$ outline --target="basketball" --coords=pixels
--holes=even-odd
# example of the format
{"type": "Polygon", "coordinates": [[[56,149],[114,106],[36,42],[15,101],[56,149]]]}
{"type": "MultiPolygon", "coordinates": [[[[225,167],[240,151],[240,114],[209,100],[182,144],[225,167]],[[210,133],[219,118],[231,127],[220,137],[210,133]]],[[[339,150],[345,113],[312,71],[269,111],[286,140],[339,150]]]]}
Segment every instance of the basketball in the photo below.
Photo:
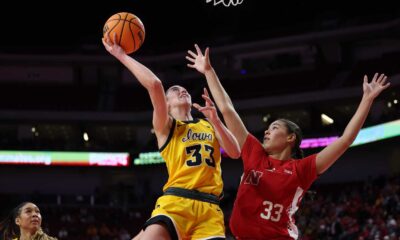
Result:
{"type": "Polygon", "coordinates": [[[145,37],[145,31],[144,26],[140,19],[135,15],[131,13],[125,12],[121,12],[113,15],[107,20],[103,28],[103,37],[108,34],[112,43],[114,40],[114,34],[116,34],[116,40],[119,45],[124,49],[127,54],[130,54],[138,50],[142,45],[144,41],[145,37]]]}

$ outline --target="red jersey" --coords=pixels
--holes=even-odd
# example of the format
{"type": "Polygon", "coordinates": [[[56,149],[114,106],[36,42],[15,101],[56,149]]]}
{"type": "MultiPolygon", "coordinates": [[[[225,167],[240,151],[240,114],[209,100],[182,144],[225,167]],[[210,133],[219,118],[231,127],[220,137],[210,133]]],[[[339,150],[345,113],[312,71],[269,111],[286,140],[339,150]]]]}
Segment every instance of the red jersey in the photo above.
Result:
{"type": "Polygon", "coordinates": [[[294,215],[298,208],[300,202],[306,191],[317,177],[315,160],[316,156],[315,154],[299,160],[292,159],[283,161],[271,158],[265,151],[262,145],[253,135],[249,134],[242,149],[242,158],[244,166],[244,171],[235,202],[230,222],[230,227],[232,232],[237,239],[255,240],[268,239],[298,239],[298,231],[294,219],[294,215]]]}

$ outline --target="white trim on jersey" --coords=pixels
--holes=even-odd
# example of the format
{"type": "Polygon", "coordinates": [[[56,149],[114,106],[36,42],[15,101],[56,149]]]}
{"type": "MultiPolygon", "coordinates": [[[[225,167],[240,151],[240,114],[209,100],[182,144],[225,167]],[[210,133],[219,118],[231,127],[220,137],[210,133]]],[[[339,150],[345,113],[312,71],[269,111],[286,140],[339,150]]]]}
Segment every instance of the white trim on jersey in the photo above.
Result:
{"type": "Polygon", "coordinates": [[[288,232],[291,238],[292,237],[294,239],[298,239],[298,230],[293,220],[293,216],[298,209],[299,207],[298,208],[299,201],[304,192],[303,188],[297,187],[296,192],[294,196],[290,207],[288,213],[289,219],[288,228],[288,232]]]}
{"type": "Polygon", "coordinates": [[[225,238],[223,239],[227,238],[223,235],[219,236],[213,236],[205,238],[198,239],[201,240],[207,240],[217,238],[225,238]]]}

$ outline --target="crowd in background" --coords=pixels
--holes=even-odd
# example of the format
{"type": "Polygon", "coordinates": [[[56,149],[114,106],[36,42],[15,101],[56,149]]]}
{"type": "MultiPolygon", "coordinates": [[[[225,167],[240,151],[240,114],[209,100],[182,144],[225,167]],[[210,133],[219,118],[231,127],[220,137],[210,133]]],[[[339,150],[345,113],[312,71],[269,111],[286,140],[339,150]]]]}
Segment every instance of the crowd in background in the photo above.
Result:
{"type": "MultiPolygon", "coordinates": [[[[296,223],[300,231],[302,240],[320,239],[345,240],[355,239],[362,240],[386,240],[399,239],[400,235],[400,176],[389,177],[382,177],[368,180],[364,182],[315,185],[304,197],[302,201],[302,206],[296,216],[296,223]]],[[[59,204],[48,201],[53,196],[35,194],[35,201],[41,209],[42,213],[44,230],[61,240],[129,240],[139,231],[142,225],[150,215],[156,196],[151,196],[139,206],[138,202],[122,205],[115,202],[115,197],[102,195],[102,201],[94,204],[90,200],[86,201],[84,196],[75,196],[75,203],[59,204]]],[[[236,189],[226,190],[226,198],[220,203],[225,215],[228,239],[232,239],[230,233],[228,224],[236,189]]],[[[26,200],[24,196],[13,196],[12,199],[26,200]]],[[[6,198],[1,197],[3,206],[5,206],[6,198]]],[[[3,209],[1,214],[6,214],[7,210],[3,209]]],[[[121,191],[127,191],[123,188],[117,188],[121,191]]],[[[53,197],[57,202],[57,195],[53,197]]]]}

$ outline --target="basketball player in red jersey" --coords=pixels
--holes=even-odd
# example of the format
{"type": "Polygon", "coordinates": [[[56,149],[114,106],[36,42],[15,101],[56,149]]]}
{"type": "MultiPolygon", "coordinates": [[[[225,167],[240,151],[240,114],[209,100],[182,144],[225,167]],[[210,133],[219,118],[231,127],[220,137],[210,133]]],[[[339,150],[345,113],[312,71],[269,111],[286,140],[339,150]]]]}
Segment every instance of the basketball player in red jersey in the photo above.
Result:
{"type": "Polygon", "coordinates": [[[317,154],[303,158],[300,148],[301,138],[300,128],[294,123],[285,119],[280,119],[272,123],[265,132],[262,144],[247,130],[235,109],[230,98],[222,86],[215,72],[210,63],[208,47],[203,54],[199,47],[195,45],[196,53],[190,50],[188,52],[189,67],[193,68],[205,75],[210,89],[217,106],[221,112],[227,125],[239,142],[244,168],[244,173],[238,191],[230,221],[230,227],[236,239],[258,240],[265,239],[298,239],[298,231],[294,221],[294,215],[304,194],[316,178],[323,173],[345,152],[355,139],[365,120],[375,98],[391,84],[386,82],[387,77],[383,74],[375,74],[370,83],[368,77],[364,75],[363,96],[356,112],[348,124],[342,136],[317,154]]]}

